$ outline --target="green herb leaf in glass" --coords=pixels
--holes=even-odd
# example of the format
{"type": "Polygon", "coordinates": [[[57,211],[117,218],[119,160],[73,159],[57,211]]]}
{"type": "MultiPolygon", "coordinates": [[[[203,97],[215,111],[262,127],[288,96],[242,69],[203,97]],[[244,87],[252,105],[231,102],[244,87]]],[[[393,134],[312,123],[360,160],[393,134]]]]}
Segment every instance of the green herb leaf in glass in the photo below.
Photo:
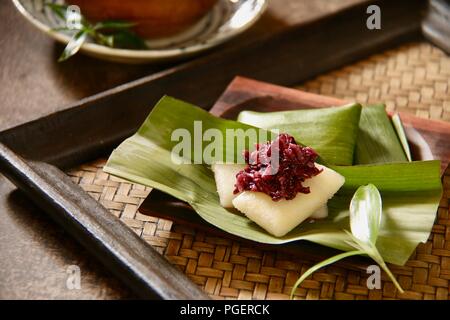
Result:
{"type": "Polygon", "coordinates": [[[65,48],[58,60],[58,62],[61,62],[66,60],[70,57],[77,53],[86,39],[88,34],[86,30],[80,30],[73,36],[65,48]]]}
{"type": "Polygon", "coordinates": [[[99,30],[112,29],[116,30],[123,29],[128,29],[133,27],[137,24],[136,23],[126,22],[128,21],[114,20],[110,20],[106,21],[100,22],[94,25],[94,30],[99,30]]]}
{"type": "Polygon", "coordinates": [[[57,31],[75,32],[58,61],[59,62],[66,60],[78,52],[87,39],[90,38],[97,43],[109,47],[113,47],[133,49],[146,49],[147,46],[144,40],[129,30],[129,29],[137,24],[125,21],[117,21],[113,20],[100,22],[93,24],[89,23],[80,13],[68,13],[68,6],[51,3],[44,4],[53,11],[63,22],[64,26],[51,29],[57,31]],[[73,26],[68,22],[75,19],[80,24],[73,26]]]}
{"type": "Polygon", "coordinates": [[[50,2],[45,2],[44,5],[49,8],[61,19],[65,20],[66,18],[67,6],[50,2]]]}
{"type": "Polygon", "coordinates": [[[131,49],[148,49],[148,47],[143,39],[138,36],[134,33],[129,31],[130,30],[118,30],[120,31],[116,32],[112,35],[113,39],[113,43],[114,47],[117,47],[131,49]]]}

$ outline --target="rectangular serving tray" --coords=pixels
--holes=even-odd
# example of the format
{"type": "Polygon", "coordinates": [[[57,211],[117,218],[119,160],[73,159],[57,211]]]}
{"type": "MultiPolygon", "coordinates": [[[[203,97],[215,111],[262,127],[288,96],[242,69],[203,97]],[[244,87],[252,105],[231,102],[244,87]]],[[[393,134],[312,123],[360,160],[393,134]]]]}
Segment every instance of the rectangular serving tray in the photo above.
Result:
{"type": "Polygon", "coordinates": [[[0,171],[23,191],[139,296],[143,298],[184,299],[207,299],[206,295],[183,274],[169,263],[155,250],[68,178],[61,170],[107,155],[116,145],[135,131],[157,100],[165,93],[207,108],[211,107],[231,80],[237,75],[241,75],[286,86],[294,85],[319,74],[345,65],[372,54],[411,40],[423,39],[421,28],[421,14],[426,8],[426,2],[418,0],[372,1],[382,9],[382,28],[378,30],[368,30],[365,25],[367,3],[356,5],[323,18],[293,27],[278,34],[257,39],[226,50],[218,51],[207,56],[121,86],[82,100],[64,110],[0,133],[0,171]]]}

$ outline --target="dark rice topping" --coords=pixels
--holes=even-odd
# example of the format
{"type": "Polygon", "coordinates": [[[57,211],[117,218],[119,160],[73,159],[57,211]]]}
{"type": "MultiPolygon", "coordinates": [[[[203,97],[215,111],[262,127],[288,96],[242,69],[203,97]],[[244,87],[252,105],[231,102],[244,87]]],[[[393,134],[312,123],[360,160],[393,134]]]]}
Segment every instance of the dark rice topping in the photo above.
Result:
{"type": "Polygon", "coordinates": [[[318,155],[312,148],[299,146],[293,137],[287,134],[281,134],[273,141],[255,145],[256,149],[251,153],[247,150],[243,152],[247,167],[236,175],[235,194],[244,191],[250,191],[263,192],[267,194],[275,201],[282,199],[291,200],[299,193],[310,193],[309,187],[302,186],[305,180],[317,175],[322,171],[314,165],[318,155]],[[274,159],[278,159],[278,164],[270,158],[274,154],[274,159]]]}

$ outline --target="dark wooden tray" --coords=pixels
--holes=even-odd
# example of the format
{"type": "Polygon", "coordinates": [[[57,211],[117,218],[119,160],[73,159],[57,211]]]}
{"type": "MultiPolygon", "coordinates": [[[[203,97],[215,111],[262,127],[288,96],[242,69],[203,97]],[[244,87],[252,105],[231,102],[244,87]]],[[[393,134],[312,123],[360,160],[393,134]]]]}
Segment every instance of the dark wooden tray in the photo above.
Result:
{"type": "MultiPolygon", "coordinates": [[[[317,108],[342,105],[347,102],[336,98],[319,95],[266,83],[241,77],[236,77],[209,112],[215,115],[229,119],[235,119],[240,112],[244,110],[262,111],[264,112],[290,110],[305,108],[317,108]]],[[[406,113],[400,113],[401,117],[412,153],[413,160],[423,160],[440,159],[443,173],[450,162],[450,123],[441,121],[422,119],[406,113]]],[[[157,190],[153,190],[140,207],[139,211],[144,214],[174,221],[212,234],[231,239],[238,238],[229,234],[206,222],[186,203],[157,190]]],[[[248,243],[253,247],[276,250],[307,258],[323,258],[331,255],[335,250],[303,241],[280,245],[272,245],[259,243],[239,238],[239,240],[248,243]]],[[[352,258],[340,262],[341,265],[352,268],[362,269],[367,266],[366,259],[352,258]]]]}
{"type": "Polygon", "coordinates": [[[23,191],[41,208],[83,245],[120,279],[143,298],[183,299],[208,298],[203,292],[118,219],[108,213],[106,209],[70,180],[61,170],[77,165],[107,154],[119,143],[135,131],[157,100],[166,93],[207,108],[211,107],[231,80],[237,75],[241,75],[287,86],[293,85],[319,74],[350,63],[372,54],[411,40],[423,39],[421,27],[421,14],[426,8],[426,2],[419,0],[381,0],[371,2],[381,7],[383,23],[381,30],[368,30],[365,25],[367,3],[356,5],[323,18],[300,25],[278,34],[254,40],[236,47],[214,53],[207,56],[121,86],[78,102],[65,110],[5,131],[0,133],[0,171],[23,191]]]}

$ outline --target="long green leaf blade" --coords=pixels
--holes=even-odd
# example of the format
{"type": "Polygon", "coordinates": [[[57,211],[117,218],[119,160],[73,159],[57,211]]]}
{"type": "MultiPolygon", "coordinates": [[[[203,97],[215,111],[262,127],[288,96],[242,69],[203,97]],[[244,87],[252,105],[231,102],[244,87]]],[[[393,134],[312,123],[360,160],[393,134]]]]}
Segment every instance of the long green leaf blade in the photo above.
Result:
{"type": "Polygon", "coordinates": [[[395,130],[403,148],[408,161],[412,161],[412,156],[411,151],[404,128],[403,124],[400,117],[398,113],[395,113],[391,118],[392,123],[395,130]]]}
{"type": "Polygon", "coordinates": [[[345,258],[357,255],[363,255],[366,253],[363,251],[357,250],[355,251],[351,251],[339,254],[329,258],[319,263],[318,263],[310,268],[305,272],[302,275],[296,282],[292,288],[290,298],[292,299],[298,286],[307,278],[315,272],[320,269],[336,262],[345,258]]]}
{"type": "Polygon", "coordinates": [[[386,264],[380,256],[378,259],[372,256],[372,257],[382,268],[387,274],[391,280],[394,284],[396,288],[401,292],[399,293],[404,293],[404,291],[403,289],[395,277],[386,264]]]}
{"type": "Polygon", "coordinates": [[[388,116],[385,110],[385,105],[381,104],[363,107],[359,126],[359,130],[355,153],[355,164],[371,164],[382,163],[403,162],[408,161],[403,148],[388,116]]]}
{"type": "Polygon", "coordinates": [[[347,178],[344,187],[341,191],[347,194],[353,194],[361,185],[365,185],[371,183],[376,186],[383,196],[396,193],[415,192],[425,194],[437,192],[439,196],[441,192],[440,173],[440,161],[436,160],[418,161],[398,163],[364,165],[350,166],[330,166],[335,170],[347,178]]]}

